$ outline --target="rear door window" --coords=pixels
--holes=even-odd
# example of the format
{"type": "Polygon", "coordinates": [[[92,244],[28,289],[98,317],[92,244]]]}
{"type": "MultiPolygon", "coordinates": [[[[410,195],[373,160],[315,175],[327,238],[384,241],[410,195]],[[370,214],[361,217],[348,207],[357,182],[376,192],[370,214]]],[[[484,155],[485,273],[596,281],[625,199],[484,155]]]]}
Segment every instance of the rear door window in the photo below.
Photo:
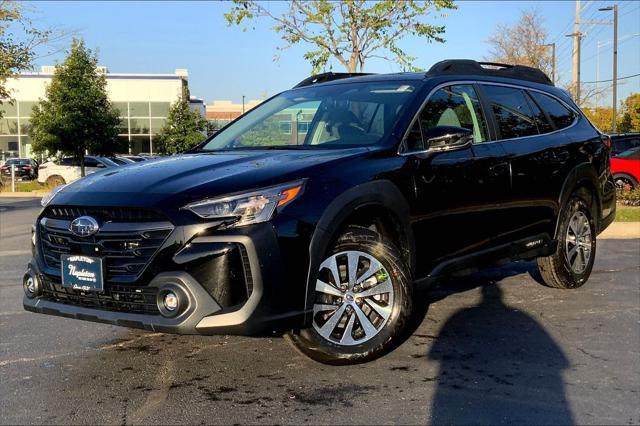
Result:
{"type": "Polygon", "coordinates": [[[550,96],[540,93],[541,92],[530,91],[529,93],[540,108],[545,111],[554,124],[557,129],[565,128],[571,125],[575,118],[575,113],[550,96]]]}
{"type": "Polygon", "coordinates": [[[483,89],[490,104],[493,113],[495,117],[501,140],[535,135],[539,134],[537,123],[537,119],[531,108],[530,104],[527,100],[522,89],[508,87],[489,85],[482,85],[483,89]]]}

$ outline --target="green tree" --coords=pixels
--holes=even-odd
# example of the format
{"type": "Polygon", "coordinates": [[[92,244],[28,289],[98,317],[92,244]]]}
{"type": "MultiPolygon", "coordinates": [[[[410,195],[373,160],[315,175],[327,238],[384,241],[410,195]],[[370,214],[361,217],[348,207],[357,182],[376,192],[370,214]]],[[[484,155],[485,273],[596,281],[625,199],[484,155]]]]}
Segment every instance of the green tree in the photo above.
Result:
{"type": "MultiPolygon", "coordinates": [[[[15,76],[19,73],[30,68],[35,55],[34,49],[40,44],[45,43],[51,32],[39,30],[33,27],[30,21],[23,12],[23,4],[17,2],[2,0],[0,4],[0,106],[11,98],[11,94],[5,86],[7,79],[15,76]]],[[[0,118],[3,112],[0,107],[0,118]]]]}
{"type": "Polygon", "coordinates": [[[56,66],[51,82],[46,89],[46,98],[40,100],[39,104],[35,106],[31,115],[31,127],[29,132],[35,152],[47,152],[73,156],[80,161],[82,177],[85,173],[84,158],[86,152],[98,155],[111,155],[120,150],[117,141],[119,114],[107,97],[105,75],[97,69],[97,55],[87,48],[82,40],[74,39],[67,57],[61,65],[56,66]]]}
{"type": "Polygon", "coordinates": [[[160,152],[167,154],[173,154],[185,151],[195,146],[201,142],[206,138],[207,125],[207,121],[198,111],[192,110],[189,105],[189,94],[187,89],[183,88],[182,93],[179,100],[172,105],[168,115],[167,120],[157,137],[160,152]]]}
{"type": "Polygon", "coordinates": [[[621,116],[618,122],[618,131],[622,133],[635,132],[640,132],[640,93],[632,93],[626,98],[622,104],[621,116]]]}
{"type": "Polygon", "coordinates": [[[424,22],[434,12],[439,13],[438,18],[445,17],[445,9],[456,9],[453,0],[429,0],[425,1],[405,0],[382,0],[378,1],[356,0],[333,1],[329,0],[292,0],[289,4],[288,10],[281,14],[272,13],[269,2],[246,0],[234,0],[232,8],[225,16],[229,25],[239,25],[244,21],[259,18],[267,18],[274,22],[274,29],[283,39],[284,45],[277,49],[282,50],[300,43],[310,45],[312,49],[304,54],[304,58],[310,62],[315,73],[323,70],[332,57],[343,65],[347,72],[363,72],[366,61],[371,58],[381,58],[398,64],[404,69],[416,69],[411,65],[415,58],[410,56],[399,47],[399,40],[408,35],[419,36],[427,42],[444,42],[445,26],[424,22]]]}

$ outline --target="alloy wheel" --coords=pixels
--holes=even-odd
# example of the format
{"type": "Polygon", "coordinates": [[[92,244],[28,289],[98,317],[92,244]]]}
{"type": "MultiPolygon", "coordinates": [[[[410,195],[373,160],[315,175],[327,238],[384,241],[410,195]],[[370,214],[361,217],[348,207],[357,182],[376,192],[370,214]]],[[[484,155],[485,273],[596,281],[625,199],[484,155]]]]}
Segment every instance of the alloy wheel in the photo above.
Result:
{"type": "Polygon", "coordinates": [[[323,338],[335,344],[349,346],[361,344],[375,337],[388,321],[392,311],[394,296],[393,286],[389,273],[373,255],[359,251],[343,251],[330,256],[321,265],[315,288],[316,298],[313,315],[313,327],[323,338]]]}
{"type": "Polygon", "coordinates": [[[592,237],[590,224],[586,215],[581,211],[576,211],[570,219],[565,238],[565,254],[573,272],[579,274],[585,271],[590,260],[592,247],[592,237]]]}

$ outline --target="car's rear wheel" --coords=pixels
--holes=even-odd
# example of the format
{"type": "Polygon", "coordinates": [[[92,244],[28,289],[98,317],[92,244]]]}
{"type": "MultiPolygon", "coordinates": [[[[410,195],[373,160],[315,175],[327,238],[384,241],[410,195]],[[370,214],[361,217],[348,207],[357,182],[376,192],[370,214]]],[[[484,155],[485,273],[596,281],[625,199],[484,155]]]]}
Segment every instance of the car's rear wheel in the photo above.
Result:
{"type": "Polygon", "coordinates": [[[66,181],[61,176],[57,175],[52,175],[54,176],[51,176],[46,179],[46,183],[47,187],[51,188],[51,189],[57,186],[66,184],[66,181]]]}
{"type": "Polygon", "coordinates": [[[638,183],[632,176],[625,174],[617,174],[613,176],[617,191],[632,190],[638,188],[638,183]]]}
{"type": "Polygon", "coordinates": [[[537,261],[541,277],[546,285],[556,288],[571,289],[581,287],[588,279],[592,270],[596,253],[596,236],[595,227],[588,204],[581,197],[572,197],[562,212],[558,232],[558,245],[555,253],[551,256],[540,258],[537,261]]]}
{"type": "Polygon", "coordinates": [[[350,227],[339,239],[331,252],[321,263],[315,285],[312,327],[291,332],[288,336],[293,345],[307,356],[319,362],[336,365],[358,363],[373,360],[389,351],[404,328],[411,314],[412,298],[410,274],[397,248],[378,233],[365,228],[350,227]]]}

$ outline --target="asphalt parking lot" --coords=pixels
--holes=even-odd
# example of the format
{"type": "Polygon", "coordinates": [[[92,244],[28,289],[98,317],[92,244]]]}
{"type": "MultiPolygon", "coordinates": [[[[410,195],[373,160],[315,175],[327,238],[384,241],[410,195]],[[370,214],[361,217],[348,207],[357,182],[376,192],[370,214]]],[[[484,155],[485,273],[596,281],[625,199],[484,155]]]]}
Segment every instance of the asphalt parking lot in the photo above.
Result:
{"type": "Polygon", "coordinates": [[[396,423],[581,424],[639,424],[640,416],[640,240],[599,240],[596,264],[590,281],[582,289],[567,291],[544,288],[532,278],[533,264],[523,262],[487,271],[438,287],[422,298],[427,313],[411,337],[392,353],[374,362],[353,367],[330,367],[317,364],[296,353],[282,338],[210,337],[164,335],[23,312],[20,279],[30,255],[28,232],[39,209],[38,200],[0,199],[0,422],[4,424],[29,423],[67,424],[201,423],[360,424],[396,423]]]}

